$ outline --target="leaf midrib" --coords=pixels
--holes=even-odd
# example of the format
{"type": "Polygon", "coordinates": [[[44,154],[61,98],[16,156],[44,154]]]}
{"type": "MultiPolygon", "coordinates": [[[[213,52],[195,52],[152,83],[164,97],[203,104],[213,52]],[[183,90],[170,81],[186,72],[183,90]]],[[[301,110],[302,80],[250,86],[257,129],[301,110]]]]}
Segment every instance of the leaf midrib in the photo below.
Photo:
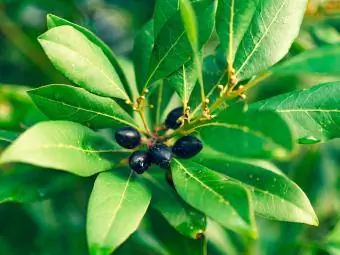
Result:
{"type": "Polygon", "coordinates": [[[155,74],[157,70],[160,66],[162,63],[170,53],[174,47],[178,44],[179,41],[185,33],[185,29],[178,37],[168,50],[165,54],[160,60],[154,69],[151,73],[146,82],[144,86],[144,88],[147,87],[155,74]]]}
{"type": "MultiPolygon", "coordinates": [[[[100,68],[96,65],[90,60],[86,57],[73,49],[62,44],[54,42],[55,41],[48,40],[41,38],[37,39],[40,41],[45,41],[49,43],[57,45],[68,50],[73,52],[81,58],[85,60],[85,61],[96,69],[116,88],[120,91],[121,95],[125,97],[125,99],[129,99],[127,95],[123,90],[118,83],[117,83],[111,78],[100,68]]],[[[107,56],[104,53],[105,57],[107,56]]],[[[98,47],[97,45],[94,46],[98,47]]]]}
{"type": "Polygon", "coordinates": [[[104,237],[104,241],[103,239],[102,243],[105,244],[109,236],[109,234],[114,223],[114,221],[119,212],[120,209],[123,203],[126,199],[126,195],[130,181],[132,177],[133,173],[132,169],[127,180],[123,191],[120,197],[119,203],[118,204],[113,214],[112,214],[113,216],[111,217],[110,224],[107,231],[105,235],[103,235],[104,237]]]}
{"type": "MultiPolygon", "coordinates": [[[[48,101],[49,101],[73,108],[77,110],[80,110],[94,114],[95,114],[98,116],[102,116],[110,118],[119,122],[133,127],[138,128],[138,127],[131,122],[128,122],[124,120],[113,115],[109,115],[101,112],[95,111],[88,109],[83,108],[78,106],[74,106],[64,102],[54,100],[50,98],[33,93],[36,96],[44,99],[48,101]]],[[[94,115],[93,119],[95,117],[94,115]]]]}
{"type": "Polygon", "coordinates": [[[208,186],[204,183],[202,182],[193,175],[193,174],[186,170],[186,168],[176,159],[172,159],[175,160],[177,163],[185,172],[187,174],[193,179],[197,182],[207,190],[211,192],[213,194],[220,200],[218,201],[223,201],[223,203],[224,205],[229,207],[238,215],[241,220],[246,226],[250,226],[250,224],[249,224],[238,214],[237,210],[233,207],[229,201],[225,200],[225,198],[213,189],[208,186]]]}
{"type": "Polygon", "coordinates": [[[123,153],[130,152],[130,150],[124,149],[118,149],[112,150],[114,149],[108,150],[97,150],[83,149],[79,147],[74,146],[74,145],[67,144],[63,144],[59,143],[61,144],[48,144],[43,146],[35,147],[30,147],[29,149],[23,150],[19,150],[17,151],[24,152],[28,152],[36,150],[47,149],[67,149],[80,151],[86,153],[123,153]]]}
{"type": "MultiPolygon", "coordinates": [[[[256,43],[251,51],[245,60],[237,71],[235,75],[237,77],[247,64],[250,59],[256,51],[258,47],[260,47],[262,41],[267,35],[268,34],[271,27],[273,25],[284,6],[287,2],[287,0],[284,0],[278,11],[276,13],[273,19],[270,23],[268,27],[267,25],[265,31],[263,34],[260,38],[258,42],[256,43]]],[[[249,26],[248,31],[250,28],[249,26]]]]}

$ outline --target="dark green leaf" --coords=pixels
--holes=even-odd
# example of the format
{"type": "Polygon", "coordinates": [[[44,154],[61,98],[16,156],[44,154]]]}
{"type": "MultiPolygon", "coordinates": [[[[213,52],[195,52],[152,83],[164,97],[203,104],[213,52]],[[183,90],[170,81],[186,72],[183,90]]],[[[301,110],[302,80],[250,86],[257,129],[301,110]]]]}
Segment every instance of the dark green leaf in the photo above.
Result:
{"type": "Polygon", "coordinates": [[[19,134],[14,132],[4,130],[0,130],[0,146],[3,145],[7,145],[11,143],[17,138],[19,134]]]}
{"type": "Polygon", "coordinates": [[[236,107],[225,110],[210,122],[199,124],[193,129],[199,132],[204,144],[213,148],[218,151],[235,156],[256,157],[260,158],[264,157],[285,158],[293,151],[293,140],[290,129],[286,122],[277,114],[272,112],[262,112],[261,114],[248,111],[247,113],[236,107]],[[225,140],[225,142],[221,142],[221,140],[225,140]]]}
{"type": "Polygon", "coordinates": [[[204,215],[184,202],[176,193],[173,189],[170,188],[168,184],[164,181],[160,180],[160,178],[164,179],[164,176],[153,176],[145,174],[145,176],[148,181],[148,185],[152,191],[152,197],[151,206],[157,210],[177,231],[191,238],[197,239],[198,237],[202,235],[205,230],[206,226],[206,220],[204,215]]]}
{"type": "Polygon", "coordinates": [[[300,143],[316,143],[322,141],[326,141],[333,138],[340,137],[340,111],[339,107],[340,101],[340,82],[332,82],[312,87],[307,89],[284,94],[261,101],[257,102],[249,108],[257,112],[266,111],[275,111],[290,122],[294,128],[295,132],[300,143]]]}
{"type": "Polygon", "coordinates": [[[292,181],[281,172],[278,168],[266,161],[239,159],[223,153],[219,153],[207,147],[203,150],[195,160],[200,164],[224,174],[229,178],[239,183],[251,192],[253,199],[255,212],[264,217],[277,220],[304,223],[312,225],[318,225],[318,219],[307,197],[301,189],[292,181]]]}
{"type": "Polygon", "coordinates": [[[142,219],[147,209],[151,199],[151,194],[133,172],[126,169],[118,169],[113,172],[100,173],[97,178],[89,201],[87,221],[87,234],[91,254],[109,255],[131,235],[136,230],[142,219]]]}
{"type": "Polygon", "coordinates": [[[154,22],[155,21],[151,20],[142,28],[136,36],[133,51],[133,56],[135,72],[137,87],[138,85],[139,92],[142,92],[147,78],[150,62],[150,60],[154,44],[154,32],[153,34],[154,26],[154,22]]]}
{"type": "Polygon", "coordinates": [[[114,142],[106,139],[88,128],[76,123],[65,121],[50,121],[37,124],[25,132],[3,152],[0,158],[0,164],[19,162],[70,172],[82,176],[89,176],[99,172],[109,170],[118,165],[120,161],[128,156],[127,150],[122,148],[114,142]]]}
{"type": "MultiPolygon", "coordinates": [[[[177,70],[190,59],[193,51],[187,36],[180,12],[176,12],[165,24],[155,39],[155,44],[150,62],[150,66],[146,82],[144,87],[150,86],[153,82],[165,77],[177,70]]],[[[197,24],[199,24],[198,31],[199,37],[198,44],[201,49],[203,46],[210,37],[214,26],[214,20],[216,5],[216,1],[205,0],[194,2],[193,7],[197,16],[197,24]]]]}
{"type": "Polygon", "coordinates": [[[101,49],[101,48],[92,42],[83,34],[73,27],[68,25],[52,28],[42,35],[38,39],[45,52],[55,67],[67,77],[75,83],[93,93],[103,96],[122,98],[127,100],[129,99],[117,74],[110,62],[101,49]]]}
{"type": "Polygon", "coordinates": [[[222,175],[194,162],[182,160],[173,159],[172,166],[172,173],[176,189],[181,197],[189,204],[195,208],[203,212],[209,217],[216,221],[225,227],[244,234],[247,234],[253,237],[256,237],[256,228],[254,225],[254,218],[251,199],[246,189],[245,189],[234,181],[230,180],[222,175]]]}
{"type": "Polygon", "coordinates": [[[15,164],[13,166],[0,169],[0,203],[12,202],[29,203],[39,201],[50,197],[57,193],[67,189],[71,185],[75,185],[76,177],[65,173],[48,171],[28,166],[15,164]]]}
{"type": "Polygon", "coordinates": [[[29,94],[41,111],[53,120],[68,120],[88,125],[94,128],[102,128],[113,127],[119,125],[127,125],[132,126],[138,129],[138,128],[129,114],[124,111],[115,101],[109,98],[106,98],[95,95],[81,88],[74,87],[69,85],[53,84],[28,91],[29,94]]]}
{"type": "Polygon", "coordinates": [[[120,62],[112,51],[110,47],[108,46],[99,38],[93,33],[89,30],[83,27],[64,19],[48,13],[47,18],[47,23],[48,29],[52,29],[52,28],[60,26],[69,25],[73,27],[85,35],[87,38],[89,40],[100,48],[106,56],[113,66],[119,77],[126,91],[130,92],[129,93],[130,98],[132,97],[131,84],[129,84],[128,80],[119,62],[120,62]]]}

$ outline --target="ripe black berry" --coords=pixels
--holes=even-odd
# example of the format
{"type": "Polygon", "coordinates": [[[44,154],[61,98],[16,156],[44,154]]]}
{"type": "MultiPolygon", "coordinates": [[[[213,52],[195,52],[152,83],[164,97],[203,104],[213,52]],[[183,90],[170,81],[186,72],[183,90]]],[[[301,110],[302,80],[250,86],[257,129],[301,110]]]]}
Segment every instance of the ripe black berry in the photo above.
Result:
{"type": "Polygon", "coordinates": [[[172,157],[172,153],[170,148],[164,144],[162,143],[157,143],[150,147],[148,154],[149,153],[152,164],[153,163],[164,169],[168,169],[170,168],[170,164],[172,157]]]}
{"type": "Polygon", "coordinates": [[[135,129],[131,127],[125,127],[118,129],[115,133],[115,138],[118,144],[125,148],[130,149],[134,148],[139,145],[141,140],[141,136],[139,132],[135,129]]]}
{"type": "Polygon", "coordinates": [[[166,119],[165,122],[165,126],[170,129],[177,129],[181,124],[178,120],[182,115],[183,117],[184,112],[184,108],[183,107],[179,107],[174,109],[168,114],[166,119]]]}
{"type": "Polygon", "coordinates": [[[177,157],[182,158],[190,158],[194,156],[200,152],[202,150],[203,146],[200,140],[193,136],[185,136],[177,140],[172,149],[172,151],[177,157]]]}
{"type": "Polygon", "coordinates": [[[132,169],[139,174],[141,174],[146,170],[147,170],[150,165],[150,160],[147,152],[141,151],[134,151],[129,158],[129,164],[131,169],[132,169]]]}

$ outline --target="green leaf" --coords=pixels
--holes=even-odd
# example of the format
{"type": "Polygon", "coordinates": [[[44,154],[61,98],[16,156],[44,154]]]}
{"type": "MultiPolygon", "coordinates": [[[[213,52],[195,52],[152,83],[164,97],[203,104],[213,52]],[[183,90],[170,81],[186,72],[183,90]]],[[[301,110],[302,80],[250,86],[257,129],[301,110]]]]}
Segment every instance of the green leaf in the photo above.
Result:
{"type": "Polygon", "coordinates": [[[154,15],[153,13],[154,27],[154,36],[158,35],[162,28],[166,23],[178,10],[179,5],[179,1],[159,0],[157,0],[155,4],[154,15]]]}
{"type": "Polygon", "coordinates": [[[233,66],[234,61],[236,52],[251,22],[255,12],[257,6],[261,0],[238,1],[236,0],[219,0],[216,16],[216,31],[219,37],[221,46],[222,48],[227,50],[227,55],[226,57],[229,64],[233,66]]]}
{"type": "Polygon", "coordinates": [[[333,138],[340,137],[340,111],[339,107],[340,101],[340,82],[332,82],[323,84],[306,89],[284,94],[278,96],[263,100],[251,105],[250,109],[256,112],[268,111],[268,110],[276,112],[286,119],[292,124],[299,142],[308,144],[323,141],[323,142],[333,138]]]}
{"type": "Polygon", "coordinates": [[[187,64],[182,66],[182,68],[181,68],[164,81],[164,85],[165,87],[170,86],[172,86],[174,90],[175,90],[182,100],[185,105],[189,102],[191,94],[196,84],[197,78],[197,73],[194,66],[193,62],[188,62],[187,64]]]}
{"type": "Polygon", "coordinates": [[[4,130],[0,130],[0,146],[3,145],[7,145],[11,143],[17,138],[19,134],[14,132],[4,130]]]}
{"type": "Polygon", "coordinates": [[[228,50],[227,57],[229,65],[235,68],[236,72],[236,76],[238,80],[244,80],[260,72],[279,61],[283,57],[287,54],[293,40],[297,37],[306,7],[307,0],[285,0],[277,2],[270,0],[236,1],[237,0],[224,0],[219,2],[216,25],[220,40],[228,50]]]}
{"type": "Polygon", "coordinates": [[[86,90],[68,85],[57,84],[53,84],[30,90],[28,93],[41,111],[53,120],[68,120],[88,125],[94,128],[101,128],[114,127],[118,125],[127,125],[132,126],[138,129],[132,118],[112,99],[98,96],[86,91],[86,90]]]}
{"type": "Polygon", "coordinates": [[[87,234],[91,254],[109,255],[131,235],[136,230],[142,219],[147,209],[151,199],[151,195],[148,190],[132,171],[128,171],[128,169],[119,169],[114,172],[107,172],[99,174],[97,178],[89,201],[87,221],[87,234]]]}
{"type": "Polygon", "coordinates": [[[148,186],[152,191],[152,197],[151,206],[159,212],[169,223],[172,226],[179,232],[186,236],[191,238],[196,239],[202,235],[205,230],[206,226],[206,219],[204,215],[184,202],[168,184],[160,180],[160,177],[164,180],[164,174],[156,176],[152,176],[144,173],[144,176],[148,182],[148,186]]]}
{"type": "Polygon", "coordinates": [[[47,23],[48,29],[52,29],[52,28],[60,26],[69,25],[73,27],[79,31],[86,36],[88,40],[89,40],[100,48],[111,63],[118,75],[125,89],[129,94],[129,95],[131,99],[133,93],[132,93],[130,85],[121,65],[119,62],[120,62],[115,55],[109,46],[107,45],[99,38],[92,32],[86,28],[83,27],[73,23],[67,20],[51,14],[47,14],[47,23]]]}
{"type": "Polygon", "coordinates": [[[256,228],[254,225],[254,220],[252,204],[247,190],[235,182],[197,163],[183,160],[173,159],[172,166],[172,174],[176,189],[181,197],[189,204],[195,208],[203,212],[209,217],[216,221],[225,227],[244,234],[247,234],[253,237],[256,237],[256,228]]]}
{"type": "Polygon", "coordinates": [[[154,32],[153,34],[154,26],[154,22],[155,21],[151,20],[140,30],[135,39],[133,51],[133,58],[135,71],[136,81],[139,91],[142,92],[147,78],[150,62],[150,60],[154,44],[154,32]]]}
{"type": "Polygon", "coordinates": [[[339,76],[340,72],[340,45],[331,46],[313,49],[304,52],[272,68],[271,71],[275,76],[275,74],[282,75],[286,75],[303,74],[334,75],[339,76]]]}
{"type": "MultiPolygon", "coordinates": [[[[178,69],[189,60],[192,53],[192,49],[182,21],[181,14],[179,11],[169,19],[156,37],[151,59],[150,62],[150,66],[146,82],[144,87],[148,87],[154,82],[167,76],[178,69]]],[[[202,48],[210,37],[214,26],[214,20],[216,5],[217,1],[205,0],[194,2],[193,7],[197,16],[197,24],[199,24],[198,30],[199,38],[199,48],[202,48]]]]}
{"type": "Polygon", "coordinates": [[[197,131],[201,137],[204,144],[213,148],[218,151],[226,153],[234,156],[268,158],[286,158],[293,150],[293,140],[290,129],[286,122],[277,114],[272,112],[253,112],[249,111],[245,112],[238,107],[234,107],[223,111],[215,118],[208,122],[204,122],[194,127],[193,130],[197,131]],[[224,138],[226,142],[221,142],[224,138]]]}
{"type": "Polygon", "coordinates": [[[129,99],[124,89],[116,72],[108,59],[100,48],[92,42],[83,34],[71,26],[66,25],[53,28],[42,35],[38,39],[45,52],[55,67],[67,77],[75,83],[91,92],[102,96],[122,98],[127,100],[129,99]]]}
{"type": "Polygon", "coordinates": [[[72,185],[75,185],[77,178],[69,174],[41,169],[25,165],[18,165],[16,164],[8,168],[0,169],[0,203],[14,202],[25,203],[30,203],[46,199],[66,189],[72,185]]]}
{"type": "Polygon", "coordinates": [[[242,159],[230,156],[224,153],[217,152],[212,149],[205,146],[204,150],[195,159],[198,163],[223,174],[231,180],[239,183],[251,192],[253,199],[255,212],[260,215],[267,218],[277,220],[304,223],[312,225],[318,225],[318,219],[307,197],[301,189],[278,169],[273,165],[265,161],[242,159]]]}
{"type": "Polygon", "coordinates": [[[13,143],[4,151],[0,158],[0,164],[16,162],[26,163],[43,167],[66,171],[82,176],[89,176],[99,172],[109,170],[118,165],[122,159],[128,157],[128,150],[122,148],[114,142],[106,139],[88,128],[76,123],[65,121],[50,121],[37,124],[25,132],[13,143]]]}

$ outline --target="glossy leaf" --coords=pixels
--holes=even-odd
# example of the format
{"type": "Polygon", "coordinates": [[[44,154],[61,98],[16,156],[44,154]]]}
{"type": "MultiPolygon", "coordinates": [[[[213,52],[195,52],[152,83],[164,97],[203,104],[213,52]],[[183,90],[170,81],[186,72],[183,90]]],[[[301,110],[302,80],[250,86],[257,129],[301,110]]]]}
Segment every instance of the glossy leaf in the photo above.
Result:
{"type": "Polygon", "coordinates": [[[312,87],[308,89],[296,91],[260,101],[250,107],[257,112],[266,111],[270,110],[276,112],[289,121],[293,126],[300,143],[316,143],[322,141],[326,141],[333,138],[339,137],[340,131],[340,111],[339,107],[340,101],[340,82],[332,82],[312,87]]]}
{"type": "Polygon", "coordinates": [[[181,197],[189,204],[195,208],[203,212],[209,217],[216,221],[225,227],[244,234],[247,234],[254,237],[256,236],[256,229],[254,225],[254,221],[252,204],[248,192],[242,186],[218,173],[215,172],[197,163],[189,161],[173,159],[171,170],[176,189],[181,197]]]}
{"type": "Polygon", "coordinates": [[[131,84],[129,83],[121,64],[120,65],[120,60],[115,55],[109,46],[107,45],[99,38],[92,32],[86,28],[79,25],[73,23],[67,20],[57,16],[48,13],[47,18],[47,23],[48,29],[52,29],[52,28],[60,26],[69,25],[73,27],[85,35],[87,38],[89,40],[100,48],[111,63],[118,75],[125,89],[125,90],[129,92],[129,96],[132,97],[131,84]]]}
{"type": "Polygon", "coordinates": [[[151,206],[159,212],[176,230],[184,235],[194,239],[200,237],[205,230],[206,226],[206,219],[204,215],[184,202],[175,192],[164,180],[160,180],[160,178],[164,179],[164,176],[153,176],[144,174],[148,182],[148,186],[152,191],[152,197],[151,206]]]}
{"type": "Polygon", "coordinates": [[[193,129],[198,132],[201,137],[204,144],[214,148],[215,150],[236,156],[241,156],[265,158],[285,158],[293,151],[293,140],[289,126],[287,124],[278,114],[270,112],[255,113],[248,111],[247,113],[236,107],[226,110],[210,121],[198,125],[193,129]],[[225,139],[225,142],[221,142],[221,139],[225,139]]]}
{"type": "MultiPolygon", "coordinates": [[[[144,87],[148,87],[154,82],[167,76],[178,69],[189,60],[192,53],[192,49],[186,33],[180,12],[178,12],[168,20],[159,33],[156,38],[150,62],[150,66],[146,82],[144,87]]],[[[203,46],[210,37],[214,26],[214,20],[216,5],[216,1],[205,0],[194,2],[193,7],[197,16],[197,24],[199,24],[198,30],[199,38],[199,48],[202,48],[203,46]]]]}
{"type": "Polygon", "coordinates": [[[137,35],[134,42],[133,55],[134,67],[135,71],[136,81],[139,91],[142,92],[147,78],[150,62],[150,60],[154,44],[154,21],[150,20],[146,25],[144,25],[137,35]]]}
{"type": "Polygon", "coordinates": [[[286,75],[303,74],[334,75],[338,76],[340,73],[340,45],[336,45],[332,46],[324,47],[309,50],[289,59],[281,64],[277,65],[271,70],[273,74],[286,75]]]}
{"type": "Polygon", "coordinates": [[[151,194],[133,172],[126,169],[119,169],[113,172],[102,173],[97,177],[89,202],[87,220],[87,233],[90,250],[90,254],[94,254],[109,255],[136,230],[142,219],[147,209],[151,199],[151,194]]]}
{"type": "Polygon", "coordinates": [[[138,128],[129,114],[124,111],[114,100],[107,98],[95,95],[81,88],[75,87],[69,85],[53,84],[54,85],[49,85],[28,91],[29,94],[41,111],[52,120],[68,120],[91,126],[94,128],[102,128],[113,127],[119,125],[127,125],[132,126],[138,129],[138,128]]]}
{"type": "Polygon", "coordinates": [[[231,180],[234,180],[250,191],[253,197],[255,213],[267,218],[283,221],[298,222],[313,225],[318,225],[318,219],[307,197],[298,185],[293,182],[276,167],[269,162],[256,160],[251,160],[236,158],[226,154],[217,152],[206,147],[195,159],[198,163],[223,174],[231,180]]]}
{"type": "Polygon", "coordinates": [[[58,70],[75,83],[91,92],[102,96],[122,98],[123,99],[129,99],[124,89],[116,72],[108,59],[100,48],[92,42],[83,34],[73,27],[68,25],[52,28],[38,38],[39,41],[50,60],[58,70]]]}
{"type": "Polygon", "coordinates": [[[3,152],[0,158],[0,164],[16,162],[26,163],[43,167],[66,171],[82,176],[89,176],[99,172],[109,170],[118,165],[122,159],[128,157],[128,151],[122,148],[114,142],[106,139],[88,128],[76,123],[65,121],[49,121],[37,124],[25,132],[3,152]]]}
{"type": "Polygon", "coordinates": [[[277,62],[286,55],[293,41],[298,34],[299,30],[308,0],[286,0],[282,1],[262,0],[243,1],[229,0],[220,1],[217,16],[217,29],[220,39],[228,50],[227,56],[230,66],[234,67],[236,71],[236,76],[238,80],[244,80],[262,71],[277,62]]]}

